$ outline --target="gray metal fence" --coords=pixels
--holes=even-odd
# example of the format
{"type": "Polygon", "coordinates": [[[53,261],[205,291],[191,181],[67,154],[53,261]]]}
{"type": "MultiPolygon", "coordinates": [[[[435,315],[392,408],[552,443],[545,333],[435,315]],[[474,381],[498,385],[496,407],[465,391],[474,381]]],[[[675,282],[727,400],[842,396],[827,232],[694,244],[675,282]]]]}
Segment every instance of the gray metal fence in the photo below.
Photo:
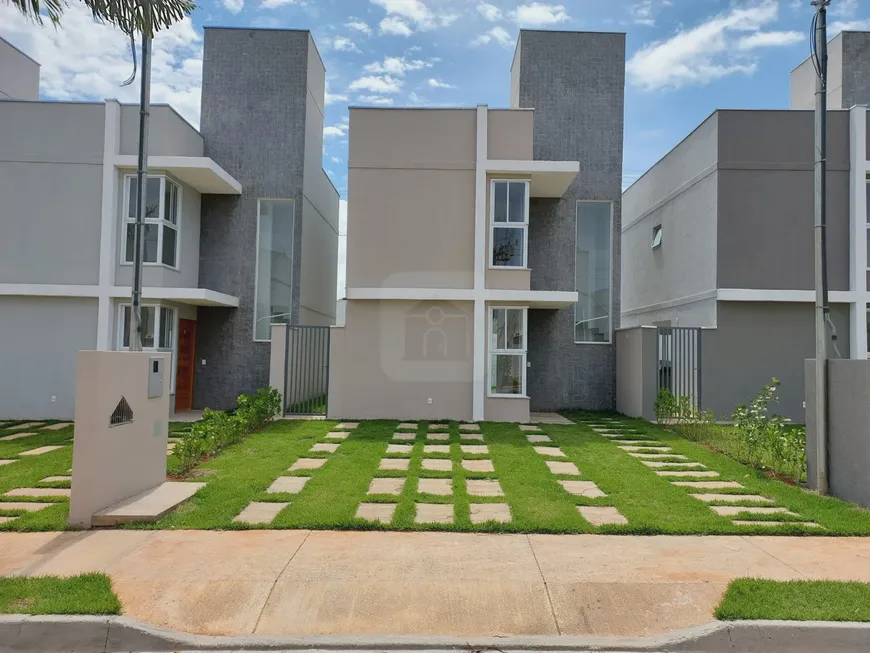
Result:
{"type": "Polygon", "coordinates": [[[288,325],[286,331],[284,407],[286,415],[325,415],[327,411],[329,376],[329,358],[330,326],[306,326],[288,325]]]}
{"type": "Polygon", "coordinates": [[[701,358],[702,329],[695,327],[658,327],[657,339],[658,381],[658,389],[667,388],[677,397],[690,397],[695,408],[702,409],[701,358]]]}

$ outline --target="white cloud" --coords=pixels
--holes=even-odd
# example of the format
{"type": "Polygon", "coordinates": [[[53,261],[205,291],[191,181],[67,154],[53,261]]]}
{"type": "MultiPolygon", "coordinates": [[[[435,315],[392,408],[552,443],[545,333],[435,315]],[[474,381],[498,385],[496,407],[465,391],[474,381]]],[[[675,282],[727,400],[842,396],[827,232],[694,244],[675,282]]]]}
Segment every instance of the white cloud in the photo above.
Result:
{"type": "Polygon", "coordinates": [[[387,57],[381,62],[374,62],[364,66],[364,71],[369,73],[395,75],[403,76],[408,72],[431,67],[441,59],[437,58],[426,60],[417,59],[413,60],[406,59],[403,55],[403,57],[387,57]]]}
{"type": "Polygon", "coordinates": [[[323,130],[324,137],[334,137],[343,136],[346,134],[346,130],[341,126],[326,126],[323,130]]]}
{"type": "Polygon", "coordinates": [[[834,21],[828,25],[828,34],[829,38],[834,36],[843,31],[870,31],[870,19],[857,19],[859,20],[841,21],[834,21]]]}
{"type": "Polygon", "coordinates": [[[513,44],[513,39],[509,33],[503,28],[499,26],[494,26],[474,39],[470,44],[474,46],[487,45],[492,41],[506,48],[510,48],[513,44]]]}
{"type": "Polygon", "coordinates": [[[391,16],[389,16],[380,21],[379,26],[379,32],[382,34],[388,34],[402,36],[409,36],[414,33],[408,24],[399,18],[391,16]]]}
{"type": "Polygon", "coordinates": [[[244,0],[222,0],[222,3],[227,10],[228,11],[233,14],[237,14],[243,9],[244,5],[244,0]]]}
{"type": "Polygon", "coordinates": [[[456,86],[440,80],[435,78],[430,78],[427,82],[428,86],[432,88],[436,88],[453,89],[457,88],[456,86]]]}
{"type": "Polygon", "coordinates": [[[338,102],[348,102],[348,96],[344,94],[335,94],[330,92],[330,84],[327,79],[325,87],[325,96],[324,101],[326,105],[329,105],[338,102]]]}
{"type": "Polygon", "coordinates": [[[359,95],[356,99],[359,104],[367,104],[383,106],[389,106],[393,105],[393,98],[376,95],[359,95]]]}
{"type": "Polygon", "coordinates": [[[338,36],[331,39],[325,39],[324,44],[327,49],[330,48],[337,51],[354,52],[360,52],[354,41],[346,37],[338,36]]]}
{"type": "Polygon", "coordinates": [[[502,12],[500,8],[492,4],[485,2],[480,2],[477,6],[477,11],[482,15],[485,20],[493,22],[500,20],[502,17],[502,12]]]}
{"type": "Polygon", "coordinates": [[[273,9],[278,8],[289,5],[300,4],[298,5],[304,4],[304,0],[262,0],[259,8],[268,9],[273,9]]]}
{"type": "Polygon", "coordinates": [[[644,90],[676,89],[692,85],[702,85],[726,76],[739,73],[751,74],[756,70],[758,61],[753,53],[756,48],[793,43],[795,38],[788,32],[764,32],[763,27],[777,20],[778,8],[777,0],[763,0],[760,4],[733,8],[729,11],[713,17],[695,27],[683,30],[665,40],[653,42],[638,50],[628,61],[626,67],[627,77],[632,84],[644,90]]]}
{"type": "Polygon", "coordinates": [[[383,93],[390,94],[400,92],[403,84],[402,80],[388,75],[376,76],[372,75],[362,77],[355,80],[349,85],[348,90],[353,91],[368,91],[372,93],[383,93]]]}
{"type": "Polygon", "coordinates": [[[511,14],[512,19],[520,26],[531,28],[548,26],[568,21],[569,17],[565,8],[563,5],[554,5],[538,2],[530,2],[532,3],[518,6],[511,14]]]}
{"type": "Polygon", "coordinates": [[[828,9],[828,12],[831,17],[854,17],[858,11],[859,0],[838,0],[832,2],[828,9]]]}
{"type": "Polygon", "coordinates": [[[365,22],[361,20],[355,18],[351,18],[351,20],[343,25],[347,28],[360,32],[366,35],[370,35],[372,31],[371,27],[365,22]]]}
{"type": "Polygon", "coordinates": [[[664,7],[670,6],[673,4],[672,0],[642,0],[636,4],[630,5],[627,9],[634,23],[639,25],[650,26],[655,26],[655,15],[664,7]]]}
{"type": "MultiPolygon", "coordinates": [[[[40,90],[43,95],[51,99],[101,101],[106,98],[116,98],[123,102],[138,103],[139,83],[120,88],[120,83],[129,77],[132,67],[129,39],[117,29],[95,22],[83,3],[75,2],[66,6],[62,26],[56,27],[35,25],[10,4],[0,2],[0,35],[41,63],[40,90]]],[[[188,17],[166,30],[159,32],[153,43],[152,74],[152,102],[170,104],[195,126],[199,124],[202,67],[202,37],[188,17]]]]}

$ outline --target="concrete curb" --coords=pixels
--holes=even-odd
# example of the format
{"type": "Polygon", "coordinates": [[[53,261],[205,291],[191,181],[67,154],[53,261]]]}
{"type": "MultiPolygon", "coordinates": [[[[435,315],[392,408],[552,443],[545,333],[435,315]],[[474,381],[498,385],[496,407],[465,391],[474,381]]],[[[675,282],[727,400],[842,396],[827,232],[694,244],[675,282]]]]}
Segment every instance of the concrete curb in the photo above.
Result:
{"type": "Polygon", "coordinates": [[[509,653],[548,651],[578,651],[706,653],[791,653],[824,651],[828,653],[848,653],[870,650],[870,623],[760,621],[714,622],[655,637],[633,638],[542,636],[474,637],[468,638],[425,636],[305,636],[301,637],[243,636],[210,636],[194,635],[158,628],[129,617],[51,616],[0,615],[0,651],[67,652],[97,652],[212,651],[274,650],[293,651],[306,650],[367,652],[372,651],[443,651],[496,650],[509,653]]]}

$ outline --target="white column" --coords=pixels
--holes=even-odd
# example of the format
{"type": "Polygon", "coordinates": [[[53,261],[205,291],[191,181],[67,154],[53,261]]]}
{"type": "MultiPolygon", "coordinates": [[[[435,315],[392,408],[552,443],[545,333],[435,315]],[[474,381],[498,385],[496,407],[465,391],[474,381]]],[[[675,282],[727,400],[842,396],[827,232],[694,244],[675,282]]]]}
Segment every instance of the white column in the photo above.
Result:
{"type": "Polygon", "coordinates": [[[98,289],[97,350],[111,350],[111,307],[110,291],[114,281],[113,275],[116,258],[116,226],[120,218],[117,211],[118,173],[114,163],[119,152],[120,134],[120,104],[115,100],[105,100],[105,111],[104,142],[102,169],[101,221],[99,258],[98,289]]]}
{"type": "Polygon", "coordinates": [[[868,163],[866,142],[867,134],[866,122],[867,118],[867,110],[865,106],[854,106],[850,112],[850,289],[857,294],[856,301],[850,304],[850,357],[854,359],[866,358],[868,349],[867,334],[867,264],[868,260],[867,243],[867,205],[866,196],[868,163]]]}
{"type": "Polygon", "coordinates": [[[485,294],[486,252],[486,231],[487,227],[486,204],[486,167],[488,155],[487,145],[488,133],[488,107],[484,105],[477,106],[475,188],[475,197],[474,300],[473,368],[473,382],[472,386],[473,396],[473,421],[480,421],[484,419],[484,405],[486,381],[486,351],[487,347],[485,294]]]}

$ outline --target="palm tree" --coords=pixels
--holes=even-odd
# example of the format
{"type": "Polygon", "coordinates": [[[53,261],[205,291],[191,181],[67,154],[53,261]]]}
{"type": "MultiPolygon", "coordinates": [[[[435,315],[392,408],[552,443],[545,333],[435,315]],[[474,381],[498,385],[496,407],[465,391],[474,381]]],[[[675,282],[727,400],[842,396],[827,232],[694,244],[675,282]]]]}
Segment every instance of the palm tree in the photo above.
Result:
{"type": "MultiPolygon", "coordinates": [[[[150,39],[158,31],[169,27],[191,13],[196,6],[194,0],[79,0],[91,11],[95,19],[112,24],[132,38],[137,34],[150,39]]],[[[65,0],[5,0],[41,25],[45,16],[54,24],[59,24],[64,10],[69,3],[65,0]]]]}

